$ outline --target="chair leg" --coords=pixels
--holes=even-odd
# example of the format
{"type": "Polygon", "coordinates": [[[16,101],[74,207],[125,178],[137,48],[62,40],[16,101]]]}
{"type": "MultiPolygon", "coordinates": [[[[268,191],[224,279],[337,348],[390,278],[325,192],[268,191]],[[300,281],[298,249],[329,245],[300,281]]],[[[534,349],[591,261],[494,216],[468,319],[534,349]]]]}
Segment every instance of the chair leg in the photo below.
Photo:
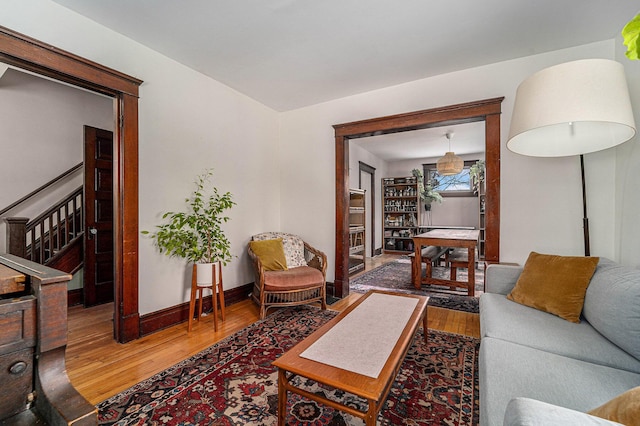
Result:
{"type": "Polygon", "coordinates": [[[326,283],[325,283],[321,290],[321,308],[322,310],[326,310],[326,283]]]}

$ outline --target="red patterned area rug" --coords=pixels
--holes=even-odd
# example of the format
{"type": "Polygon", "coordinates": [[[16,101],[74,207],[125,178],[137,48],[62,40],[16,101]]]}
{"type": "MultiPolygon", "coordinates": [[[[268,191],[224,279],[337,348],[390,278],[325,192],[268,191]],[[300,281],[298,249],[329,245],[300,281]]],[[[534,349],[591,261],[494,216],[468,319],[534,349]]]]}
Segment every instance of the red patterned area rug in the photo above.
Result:
{"type": "MultiPolygon", "coordinates": [[[[350,280],[350,290],[359,293],[365,293],[370,290],[392,290],[398,292],[430,296],[429,305],[472,313],[479,313],[479,296],[483,293],[484,285],[484,271],[476,268],[475,275],[475,297],[468,297],[466,289],[452,290],[447,287],[423,285],[420,290],[415,289],[411,280],[411,260],[405,255],[396,260],[382,265],[350,280]]],[[[449,279],[450,275],[450,268],[435,266],[431,275],[436,278],[449,279]]],[[[468,280],[467,268],[457,268],[457,279],[464,282],[468,280]]],[[[426,271],[423,264],[423,276],[426,271]]]]}
{"type": "MultiPolygon", "coordinates": [[[[298,307],[278,311],[201,352],[99,404],[99,425],[277,425],[277,373],[271,362],[336,315],[334,311],[324,311],[311,307],[298,307]]],[[[474,425],[478,423],[478,400],[477,359],[479,339],[429,330],[429,345],[425,346],[421,329],[417,334],[378,418],[378,425],[474,425]]],[[[287,425],[362,425],[362,420],[309,400],[289,394],[287,425]]],[[[350,394],[322,387],[314,382],[308,382],[309,389],[354,406],[366,407],[366,402],[350,394]]]]}

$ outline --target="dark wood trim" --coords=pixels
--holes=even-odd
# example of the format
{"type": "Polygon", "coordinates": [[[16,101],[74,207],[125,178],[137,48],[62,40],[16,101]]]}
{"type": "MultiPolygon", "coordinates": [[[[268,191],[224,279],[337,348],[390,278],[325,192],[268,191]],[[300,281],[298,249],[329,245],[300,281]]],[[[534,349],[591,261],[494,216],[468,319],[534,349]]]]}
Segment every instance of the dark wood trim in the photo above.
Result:
{"type": "Polygon", "coordinates": [[[348,190],[349,174],[349,145],[347,137],[336,134],[335,140],[336,170],[336,200],[335,259],[335,277],[334,282],[333,295],[340,298],[349,294],[349,283],[348,279],[349,275],[349,217],[348,213],[349,209],[349,194],[348,190]]]}
{"type": "Polygon", "coordinates": [[[80,288],[78,289],[68,290],[67,295],[67,306],[69,307],[83,304],[84,297],[83,294],[83,290],[84,289],[80,288]]]}
{"type": "Polygon", "coordinates": [[[81,87],[112,96],[116,93],[126,93],[137,97],[139,87],[143,81],[42,42],[7,28],[0,26],[0,57],[2,62],[81,87]]]}
{"type": "Polygon", "coordinates": [[[486,187],[485,214],[486,231],[485,250],[485,260],[489,262],[499,262],[500,256],[500,181],[500,114],[487,115],[485,119],[485,135],[486,145],[485,158],[486,178],[485,183],[486,187]]]}
{"type": "Polygon", "coordinates": [[[485,121],[486,167],[488,179],[486,191],[487,225],[486,260],[490,262],[499,262],[500,190],[500,124],[501,104],[505,97],[495,98],[412,112],[335,125],[336,185],[335,281],[335,297],[343,297],[349,294],[348,258],[348,213],[349,152],[348,147],[350,139],[369,136],[460,124],[472,122],[485,121]]]}
{"type": "Polygon", "coordinates": [[[0,26],[0,61],[46,76],[113,97],[116,111],[114,139],[116,143],[114,150],[114,220],[116,228],[114,232],[115,268],[115,292],[117,300],[114,325],[115,339],[122,343],[138,338],[140,334],[140,326],[138,308],[138,97],[140,80],[0,26]]]}
{"type": "MultiPolygon", "coordinates": [[[[168,308],[140,316],[141,332],[141,337],[186,321],[188,320],[189,306],[189,302],[184,303],[168,308]]],[[[247,299],[250,297],[254,284],[250,283],[245,285],[224,291],[224,295],[225,307],[247,299]]],[[[204,298],[203,309],[207,313],[212,310],[212,297],[210,295],[204,298]]]]}
{"type": "Polygon", "coordinates": [[[371,175],[371,179],[370,186],[371,190],[369,195],[371,208],[369,213],[370,215],[371,229],[367,232],[371,232],[371,242],[370,253],[373,258],[376,244],[375,233],[376,228],[375,215],[376,207],[375,198],[376,188],[375,183],[376,179],[375,174],[376,168],[365,163],[359,160],[359,188],[362,189],[361,172],[367,173],[371,175]]]}

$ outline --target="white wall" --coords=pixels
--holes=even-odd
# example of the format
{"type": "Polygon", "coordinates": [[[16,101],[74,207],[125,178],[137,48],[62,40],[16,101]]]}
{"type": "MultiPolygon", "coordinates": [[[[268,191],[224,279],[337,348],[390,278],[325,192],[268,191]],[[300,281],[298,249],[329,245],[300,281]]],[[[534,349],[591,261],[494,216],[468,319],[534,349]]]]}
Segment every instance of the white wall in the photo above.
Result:
{"type": "MultiPolygon", "coordinates": [[[[4,26],[143,80],[140,90],[139,116],[139,221],[141,230],[151,230],[159,223],[162,212],[184,209],[184,199],[192,193],[194,177],[208,167],[213,167],[215,183],[221,191],[231,191],[237,204],[230,212],[231,220],[225,227],[236,259],[224,269],[225,288],[229,289],[252,282],[253,278],[246,254],[246,244],[253,233],[280,229],[280,174],[278,142],[278,116],[275,111],[215,81],[56,4],[45,0],[29,0],[19,1],[1,0],[0,25],[4,26]]],[[[141,236],[139,246],[139,264],[140,314],[146,314],[187,301],[190,284],[190,270],[183,260],[167,258],[159,254],[148,238],[141,236]]]]}
{"type": "MultiPolygon", "coordinates": [[[[84,125],[113,131],[113,100],[109,98],[48,80],[13,69],[8,69],[0,79],[0,135],[2,166],[0,170],[0,208],[4,208],[40,187],[67,170],[83,162],[84,125]]],[[[47,196],[32,200],[7,212],[6,217],[22,217],[33,218],[83,184],[83,173],[82,169],[47,190],[47,196]]],[[[5,250],[6,236],[6,223],[0,219],[0,252],[5,250]]]]}
{"type": "MultiPolygon", "coordinates": [[[[295,110],[281,114],[281,149],[287,164],[286,176],[282,181],[282,223],[292,231],[303,233],[329,256],[328,280],[334,278],[335,186],[334,124],[503,96],[501,124],[501,260],[523,263],[531,250],[551,253],[579,255],[583,253],[580,173],[578,157],[549,159],[524,157],[510,152],[505,148],[516,87],[530,74],[554,64],[585,58],[614,58],[614,44],[611,40],[461,71],[408,83],[295,110]],[[311,217],[297,214],[294,206],[302,203],[315,213],[311,217]],[[313,176],[312,182],[291,178],[296,175],[313,176]],[[310,184],[313,188],[312,192],[307,191],[310,184]]],[[[615,168],[615,150],[587,155],[589,193],[594,194],[591,206],[592,255],[615,257],[614,233],[615,215],[612,207],[615,203],[615,195],[612,189],[615,177],[609,172],[615,168]]]]}
{"type": "MultiPolygon", "coordinates": [[[[640,197],[638,173],[640,169],[640,135],[636,131],[636,136],[631,140],[620,146],[616,149],[615,183],[616,193],[615,211],[617,220],[615,233],[616,237],[616,258],[621,262],[640,269],[640,197]]],[[[625,71],[635,117],[636,127],[640,130],[640,60],[630,61],[624,54],[627,48],[622,44],[622,39],[620,35],[616,40],[616,60],[623,64],[625,71]]]]}

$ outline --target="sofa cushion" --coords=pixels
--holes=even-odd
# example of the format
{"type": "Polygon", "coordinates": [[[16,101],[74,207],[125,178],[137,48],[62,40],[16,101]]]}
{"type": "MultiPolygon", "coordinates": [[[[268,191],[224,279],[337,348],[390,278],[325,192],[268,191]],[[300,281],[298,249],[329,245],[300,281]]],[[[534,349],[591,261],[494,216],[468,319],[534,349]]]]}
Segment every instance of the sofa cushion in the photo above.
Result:
{"type": "Polygon", "coordinates": [[[598,257],[585,257],[548,255],[531,252],[514,288],[507,297],[511,300],[558,316],[572,322],[578,323],[583,306],[586,289],[596,268],[598,261],[598,257]]]}
{"type": "Polygon", "coordinates": [[[276,239],[251,241],[249,243],[251,249],[255,255],[259,258],[263,268],[267,271],[282,270],[286,270],[288,269],[284,252],[282,240],[280,237],[276,239]]]}
{"type": "Polygon", "coordinates": [[[285,256],[288,268],[292,268],[300,266],[307,266],[305,255],[304,243],[302,239],[296,235],[282,232],[267,232],[255,235],[251,238],[254,240],[264,240],[280,238],[282,239],[285,256]]]}
{"type": "Polygon", "coordinates": [[[586,319],[601,333],[610,340],[640,360],[640,270],[623,266],[606,259],[602,259],[597,268],[586,293],[583,314],[586,319]]]}
{"type": "Polygon", "coordinates": [[[515,285],[523,269],[522,266],[494,264],[491,264],[486,267],[485,276],[485,293],[497,293],[505,295],[509,294],[515,285]]]}
{"type": "Polygon", "coordinates": [[[324,277],[321,271],[314,268],[305,266],[290,268],[285,271],[266,271],[264,279],[265,284],[264,287],[266,291],[283,291],[308,288],[318,286],[324,284],[324,277]]]}
{"type": "Polygon", "coordinates": [[[598,406],[629,389],[640,385],[640,374],[612,368],[566,357],[495,338],[482,337],[479,356],[480,398],[480,425],[501,425],[509,401],[516,397],[525,397],[583,412],[598,406]]]}
{"type": "Polygon", "coordinates": [[[485,293],[480,296],[480,315],[481,337],[493,337],[569,357],[624,370],[640,373],[640,361],[612,343],[591,326],[589,322],[574,323],[566,321],[558,317],[508,300],[504,295],[485,293]]]}
{"type": "Polygon", "coordinates": [[[553,425],[574,426],[603,426],[620,425],[620,423],[610,421],[578,411],[546,403],[528,398],[514,398],[509,403],[505,414],[503,426],[532,426],[536,425],[543,426],[553,425]]]}
{"type": "Polygon", "coordinates": [[[589,414],[613,421],[619,422],[626,425],[640,425],[640,386],[627,391],[611,400],[599,407],[590,411],[589,414]]]}

